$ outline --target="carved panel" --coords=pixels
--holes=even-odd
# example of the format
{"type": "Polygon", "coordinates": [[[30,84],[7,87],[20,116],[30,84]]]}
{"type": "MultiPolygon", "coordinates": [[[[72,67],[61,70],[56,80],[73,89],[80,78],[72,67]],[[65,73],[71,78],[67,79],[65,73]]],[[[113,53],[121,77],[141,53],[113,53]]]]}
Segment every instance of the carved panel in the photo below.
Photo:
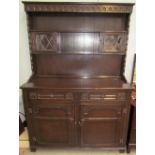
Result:
{"type": "Polygon", "coordinates": [[[36,99],[40,100],[47,99],[60,99],[73,100],[74,98],[72,93],[64,93],[66,94],[58,93],[45,93],[47,94],[43,93],[45,94],[40,93],[30,92],[29,94],[29,98],[32,99],[36,99]]]}
{"type": "Polygon", "coordinates": [[[128,5],[122,4],[117,5],[113,4],[100,4],[86,5],[78,4],[58,4],[60,5],[49,3],[44,4],[36,3],[34,4],[30,3],[26,3],[25,8],[26,11],[29,12],[83,12],[88,13],[86,12],[106,13],[131,13],[132,11],[132,4],[128,5]]]}
{"type": "Polygon", "coordinates": [[[58,33],[54,32],[50,33],[50,32],[47,33],[43,32],[35,33],[37,32],[32,32],[31,35],[30,40],[31,38],[31,42],[30,46],[32,46],[31,49],[35,51],[58,51],[59,47],[58,49],[58,33]]]}
{"type": "Polygon", "coordinates": [[[124,52],[126,51],[127,41],[126,33],[124,32],[108,32],[104,33],[101,33],[100,37],[101,45],[101,52],[124,52]]]}
{"type": "Polygon", "coordinates": [[[121,100],[119,101],[126,100],[126,96],[125,93],[115,93],[109,94],[111,93],[107,94],[101,93],[97,94],[87,93],[82,93],[81,95],[81,99],[82,101],[89,100],[102,100],[109,101],[107,100],[112,101],[114,101],[121,100]]]}
{"type": "Polygon", "coordinates": [[[55,94],[52,93],[48,94],[39,94],[37,95],[37,99],[65,99],[65,95],[63,94],[55,94]]]}
{"type": "Polygon", "coordinates": [[[33,52],[40,51],[47,51],[59,53],[68,51],[72,53],[78,53],[76,52],[83,53],[88,53],[93,51],[94,53],[103,52],[124,52],[126,51],[127,41],[127,36],[126,32],[106,32],[98,34],[96,33],[71,33],[67,33],[47,32],[31,32],[30,35],[30,45],[31,49],[33,52]],[[69,43],[72,42],[71,44],[69,43]]]}

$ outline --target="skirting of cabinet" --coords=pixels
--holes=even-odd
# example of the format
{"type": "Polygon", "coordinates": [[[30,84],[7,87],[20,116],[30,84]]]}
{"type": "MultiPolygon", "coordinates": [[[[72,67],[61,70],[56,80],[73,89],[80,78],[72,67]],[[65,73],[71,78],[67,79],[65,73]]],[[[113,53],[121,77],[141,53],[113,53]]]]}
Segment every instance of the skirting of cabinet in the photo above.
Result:
{"type": "Polygon", "coordinates": [[[121,153],[123,153],[127,151],[127,148],[125,147],[91,147],[93,146],[89,147],[85,147],[73,146],[57,146],[49,144],[36,144],[38,145],[32,148],[30,148],[32,152],[36,152],[37,150],[37,148],[41,148],[56,149],[63,149],[61,150],[66,149],[71,149],[69,148],[74,149],[79,149],[86,150],[90,150],[94,149],[94,150],[98,149],[96,150],[109,151],[117,151],[121,153]]]}

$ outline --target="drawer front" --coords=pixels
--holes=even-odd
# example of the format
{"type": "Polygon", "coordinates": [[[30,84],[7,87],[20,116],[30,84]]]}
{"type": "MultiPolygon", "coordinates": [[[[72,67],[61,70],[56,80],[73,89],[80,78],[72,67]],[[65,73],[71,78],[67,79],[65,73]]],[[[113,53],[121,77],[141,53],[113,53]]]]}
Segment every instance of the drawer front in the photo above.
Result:
{"type": "Polygon", "coordinates": [[[50,90],[39,90],[37,91],[33,91],[29,92],[29,99],[32,100],[74,100],[74,96],[73,93],[69,92],[54,92],[50,90]]]}
{"type": "Polygon", "coordinates": [[[92,118],[100,119],[104,118],[105,119],[116,119],[120,117],[121,117],[122,114],[121,107],[105,106],[96,105],[92,106],[93,105],[89,106],[91,105],[86,106],[88,105],[85,105],[81,106],[81,118],[87,118],[94,119],[92,118]]]}
{"type": "Polygon", "coordinates": [[[74,116],[74,112],[73,105],[61,104],[49,104],[45,103],[45,104],[40,103],[42,104],[36,103],[38,104],[34,104],[33,107],[33,113],[35,117],[51,117],[56,119],[59,118],[63,118],[72,117],[74,116]]]}
{"type": "Polygon", "coordinates": [[[82,93],[81,96],[80,100],[83,101],[93,101],[97,100],[96,101],[100,100],[105,101],[125,101],[127,97],[125,92],[104,92],[96,93],[92,92],[92,93],[90,92],[88,93],[82,93]]]}

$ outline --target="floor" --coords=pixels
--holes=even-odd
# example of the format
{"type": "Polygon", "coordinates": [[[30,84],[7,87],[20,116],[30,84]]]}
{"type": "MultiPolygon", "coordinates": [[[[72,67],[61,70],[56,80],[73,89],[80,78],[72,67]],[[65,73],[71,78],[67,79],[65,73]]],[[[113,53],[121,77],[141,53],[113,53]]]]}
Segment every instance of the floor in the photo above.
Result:
{"type": "MultiPolygon", "coordinates": [[[[128,155],[130,154],[125,153],[121,153],[121,154],[117,151],[107,151],[100,149],[79,149],[81,150],[77,149],[52,149],[38,148],[36,152],[30,152],[29,148],[29,144],[28,139],[27,130],[25,130],[22,134],[19,139],[19,144],[20,150],[19,148],[20,155],[128,155]]],[[[137,155],[135,151],[131,151],[130,155],[137,155]]]]}

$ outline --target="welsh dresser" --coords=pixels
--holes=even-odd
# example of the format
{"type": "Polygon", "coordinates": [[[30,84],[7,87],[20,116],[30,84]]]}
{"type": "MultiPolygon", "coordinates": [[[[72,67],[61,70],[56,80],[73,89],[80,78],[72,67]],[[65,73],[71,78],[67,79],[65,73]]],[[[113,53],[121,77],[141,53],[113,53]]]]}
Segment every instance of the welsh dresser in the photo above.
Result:
{"type": "Polygon", "coordinates": [[[132,11],[133,4],[95,3],[62,3],[40,2],[23,2],[27,16],[27,21],[29,41],[32,75],[28,81],[21,86],[28,128],[28,131],[31,151],[35,151],[38,146],[47,146],[55,148],[74,147],[101,147],[107,149],[115,149],[121,151],[126,151],[127,134],[129,117],[131,87],[126,81],[124,75],[124,70],[128,37],[129,18],[132,11]]]}

